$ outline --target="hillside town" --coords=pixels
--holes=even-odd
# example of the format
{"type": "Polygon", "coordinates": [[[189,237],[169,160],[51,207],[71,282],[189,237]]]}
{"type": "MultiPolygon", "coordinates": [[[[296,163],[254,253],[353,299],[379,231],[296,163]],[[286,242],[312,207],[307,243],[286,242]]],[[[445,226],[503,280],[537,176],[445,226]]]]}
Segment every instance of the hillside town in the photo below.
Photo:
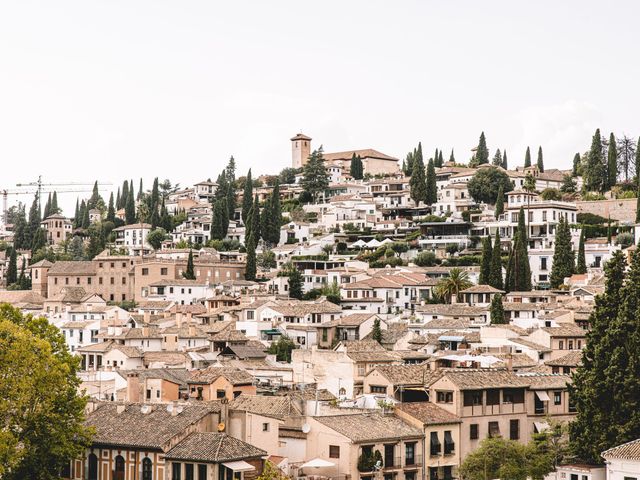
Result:
{"type": "Polygon", "coordinates": [[[640,288],[640,224],[635,145],[626,138],[602,137],[599,130],[567,170],[546,167],[542,147],[520,156],[497,149],[490,155],[484,132],[469,152],[423,152],[421,143],[400,158],[369,148],[330,153],[301,131],[291,137],[291,166],[274,175],[239,175],[232,156],[224,169],[190,186],[156,178],[151,186],[126,180],[113,191],[98,180],[72,213],[59,208],[62,189],[39,180],[31,208],[5,192],[0,259],[2,318],[45,319],[63,342],[84,417],[74,436],[87,435],[72,457],[58,466],[61,478],[78,480],[231,479],[439,480],[497,478],[572,480],[628,480],[640,476],[640,442],[637,422],[615,426],[638,408],[638,387],[626,373],[640,369],[637,349],[640,288]],[[598,417],[594,404],[608,404],[611,417],[598,417]],[[614,432],[588,430],[591,423],[616,427],[614,432]],[[594,368],[606,368],[607,376],[593,380],[594,368]],[[596,401],[587,395],[595,388],[603,398],[596,401]],[[607,378],[631,383],[607,386],[607,378]]]}

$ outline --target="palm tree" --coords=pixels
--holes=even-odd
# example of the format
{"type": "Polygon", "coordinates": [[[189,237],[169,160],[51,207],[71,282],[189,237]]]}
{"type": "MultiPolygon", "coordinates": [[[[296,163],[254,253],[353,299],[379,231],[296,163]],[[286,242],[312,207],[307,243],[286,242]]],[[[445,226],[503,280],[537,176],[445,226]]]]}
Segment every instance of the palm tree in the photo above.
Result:
{"type": "Polygon", "coordinates": [[[472,282],[470,280],[467,272],[459,268],[452,268],[449,274],[449,276],[441,279],[436,286],[436,294],[441,297],[446,301],[451,301],[454,295],[455,295],[457,301],[461,301],[460,292],[472,286],[472,282]]]}

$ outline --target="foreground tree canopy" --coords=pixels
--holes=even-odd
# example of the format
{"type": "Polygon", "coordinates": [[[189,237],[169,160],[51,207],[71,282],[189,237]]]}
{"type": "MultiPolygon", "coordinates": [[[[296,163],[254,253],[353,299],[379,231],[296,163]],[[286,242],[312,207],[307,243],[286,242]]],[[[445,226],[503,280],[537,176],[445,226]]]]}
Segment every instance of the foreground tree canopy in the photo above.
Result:
{"type": "Polygon", "coordinates": [[[486,167],[478,170],[476,174],[470,180],[467,185],[469,193],[475,201],[494,205],[499,197],[513,190],[513,185],[507,174],[503,171],[495,167],[486,167]]]}
{"type": "Polygon", "coordinates": [[[88,443],[91,432],[83,424],[86,399],[78,395],[79,378],[75,375],[79,365],[79,359],[71,355],[67,349],[64,338],[58,329],[48,323],[46,319],[22,315],[20,311],[6,304],[1,304],[0,310],[0,476],[3,480],[32,479],[59,479],[59,471],[63,465],[80,454],[88,443]]]}

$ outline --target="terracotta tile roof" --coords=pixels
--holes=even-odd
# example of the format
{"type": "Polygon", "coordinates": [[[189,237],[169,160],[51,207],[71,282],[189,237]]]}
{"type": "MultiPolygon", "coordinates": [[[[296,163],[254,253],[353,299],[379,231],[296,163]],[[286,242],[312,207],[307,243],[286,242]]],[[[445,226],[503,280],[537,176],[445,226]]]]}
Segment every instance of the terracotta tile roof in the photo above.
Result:
{"type": "Polygon", "coordinates": [[[466,289],[462,290],[461,293],[505,293],[504,290],[500,290],[489,285],[478,284],[480,285],[475,285],[466,289]]]}
{"type": "Polygon", "coordinates": [[[240,331],[228,328],[213,334],[210,336],[211,341],[218,342],[248,342],[248,337],[240,331]]]}
{"type": "Polygon", "coordinates": [[[430,402],[416,402],[412,403],[404,403],[396,404],[395,408],[402,411],[426,425],[438,425],[445,424],[460,423],[461,421],[459,417],[447,411],[435,404],[430,402]]]}
{"type": "Polygon", "coordinates": [[[243,385],[252,384],[255,378],[247,372],[238,368],[228,367],[221,367],[211,366],[205,369],[191,371],[188,383],[193,384],[212,384],[218,377],[223,377],[233,385],[243,385]]]}
{"type": "Polygon", "coordinates": [[[370,442],[376,442],[390,440],[394,441],[422,437],[423,431],[408,424],[395,416],[376,413],[363,413],[361,414],[354,414],[314,417],[316,421],[347,437],[355,443],[370,442]]]}
{"type": "Polygon", "coordinates": [[[479,316],[487,313],[488,309],[484,307],[476,307],[457,303],[455,304],[428,304],[417,307],[415,311],[425,313],[451,316],[479,316]]]}
{"type": "Polygon", "coordinates": [[[429,385],[442,376],[441,372],[430,369],[428,365],[385,365],[378,366],[372,371],[377,371],[394,385],[429,385]]]}
{"type": "Polygon", "coordinates": [[[561,366],[576,367],[581,365],[582,359],[582,350],[574,350],[560,357],[553,360],[549,360],[545,362],[545,365],[552,366],[561,366]]]}
{"type": "Polygon", "coordinates": [[[462,390],[468,390],[490,388],[501,388],[524,387],[529,384],[519,377],[513,372],[506,370],[488,370],[466,369],[447,369],[443,372],[443,376],[447,378],[459,388],[462,390]]]}
{"type": "Polygon", "coordinates": [[[59,261],[54,263],[48,272],[48,276],[55,275],[95,275],[96,271],[94,262],[90,261],[59,261]]]}
{"type": "Polygon", "coordinates": [[[124,370],[117,371],[122,377],[127,378],[128,374],[137,374],[141,382],[145,379],[162,379],[179,385],[186,388],[189,372],[183,368],[154,368],[150,369],[124,370]]]}
{"type": "Polygon", "coordinates": [[[548,333],[553,337],[586,337],[586,331],[580,327],[574,324],[563,323],[555,327],[542,327],[542,330],[548,333]]]}
{"type": "Polygon", "coordinates": [[[635,460],[640,460],[640,438],[635,440],[631,441],[607,450],[601,454],[606,460],[612,459],[635,460]]]}
{"type": "Polygon", "coordinates": [[[191,434],[166,453],[165,458],[168,460],[177,460],[197,462],[218,463],[237,460],[250,459],[256,459],[265,456],[267,452],[241,440],[223,433],[211,432],[196,432],[191,434]]]}
{"type": "Polygon", "coordinates": [[[570,382],[571,384],[571,378],[569,375],[555,374],[529,373],[516,373],[517,376],[528,382],[530,391],[531,390],[565,389],[570,382]]]}
{"type": "Polygon", "coordinates": [[[17,290],[15,291],[0,291],[0,303],[9,303],[13,305],[24,303],[44,305],[43,304],[45,300],[43,296],[38,293],[34,291],[28,290],[17,290]]]}
{"type": "Polygon", "coordinates": [[[73,286],[68,286],[62,288],[59,293],[50,297],[48,301],[54,301],[74,303],[78,303],[87,295],[86,291],[83,287],[73,286]]]}
{"type": "Polygon", "coordinates": [[[397,356],[393,355],[393,352],[385,350],[383,351],[367,351],[351,352],[347,352],[347,356],[356,362],[397,362],[398,360],[397,356]]]}
{"type": "Polygon", "coordinates": [[[188,354],[184,352],[166,351],[145,351],[143,357],[143,361],[146,367],[153,363],[156,364],[162,364],[168,366],[174,365],[181,366],[185,365],[188,359],[188,354]]]}
{"type": "Polygon", "coordinates": [[[156,449],[165,450],[172,439],[184,433],[187,428],[209,415],[220,411],[220,405],[216,402],[199,405],[181,405],[182,411],[176,415],[172,415],[167,409],[165,405],[148,406],[151,411],[145,414],[141,411],[142,404],[127,404],[123,405],[110,402],[98,405],[97,409],[87,415],[86,424],[95,428],[96,433],[92,440],[93,445],[98,445],[156,449]],[[118,406],[125,409],[118,414],[118,406]]]}
{"type": "Polygon", "coordinates": [[[442,318],[444,319],[435,319],[428,322],[424,324],[424,328],[427,329],[446,330],[465,329],[470,327],[470,322],[466,320],[456,319],[442,318]]]}
{"type": "Polygon", "coordinates": [[[327,327],[342,326],[359,326],[366,321],[372,317],[377,315],[372,313],[357,313],[344,316],[340,318],[318,325],[319,328],[327,327]]]}
{"type": "Polygon", "coordinates": [[[507,340],[509,341],[518,344],[522,345],[536,351],[544,353],[547,352],[551,352],[550,348],[523,338],[512,338],[507,340]]]}
{"type": "Polygon", "coordinates": [[[229,405],[230,410],[242,411],[279,419],[284,419],[293,416],[300,416],[302,414],[292,401],[290,397],[282,396],[272,396],[246,395],[242,394],[233,400],[229,405]]]}
{"type": "Polygon", "coordinates": [[[364,159],[368,157],[377,159],[398,161],[398,159],[382,153],[373,149],[362,149],[360,150],[354,150],[338,152],[328,153],[323,153],[323,158],[325,161],[344,160],[349,160],[350,161],[353,155],[359,156],[364,159]]]}
{"type": "Polygon", "coordinates": [[[340,349],[344,348],[347,353],[361,352],[378,351],[387,351],[377,341],[373,340],[356,340],[354,341],[342,341],[335,349],[340,349]]]}

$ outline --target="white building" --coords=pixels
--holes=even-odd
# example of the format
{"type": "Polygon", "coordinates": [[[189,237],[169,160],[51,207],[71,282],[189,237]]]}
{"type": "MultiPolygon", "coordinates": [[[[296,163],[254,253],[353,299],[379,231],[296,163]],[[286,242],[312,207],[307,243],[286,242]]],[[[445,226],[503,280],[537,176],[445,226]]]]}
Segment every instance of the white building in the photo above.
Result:
{"type": "Polygon", "coordinates": [[[640,438],[605,451],[600,455],[606,460],[606,476],[607,480],[637,480],[640,476],[640,438]]]}
{"type": "Polygon", "coordinates": [[[116,246],[126,249],[129,255],[134,256],[145,255],[151,253],[153,249],[147,241],[147,235],[151,232],[152,228],[151,224],[141,223],[123,226],[115,229],[116,237],[116,246]]]}

